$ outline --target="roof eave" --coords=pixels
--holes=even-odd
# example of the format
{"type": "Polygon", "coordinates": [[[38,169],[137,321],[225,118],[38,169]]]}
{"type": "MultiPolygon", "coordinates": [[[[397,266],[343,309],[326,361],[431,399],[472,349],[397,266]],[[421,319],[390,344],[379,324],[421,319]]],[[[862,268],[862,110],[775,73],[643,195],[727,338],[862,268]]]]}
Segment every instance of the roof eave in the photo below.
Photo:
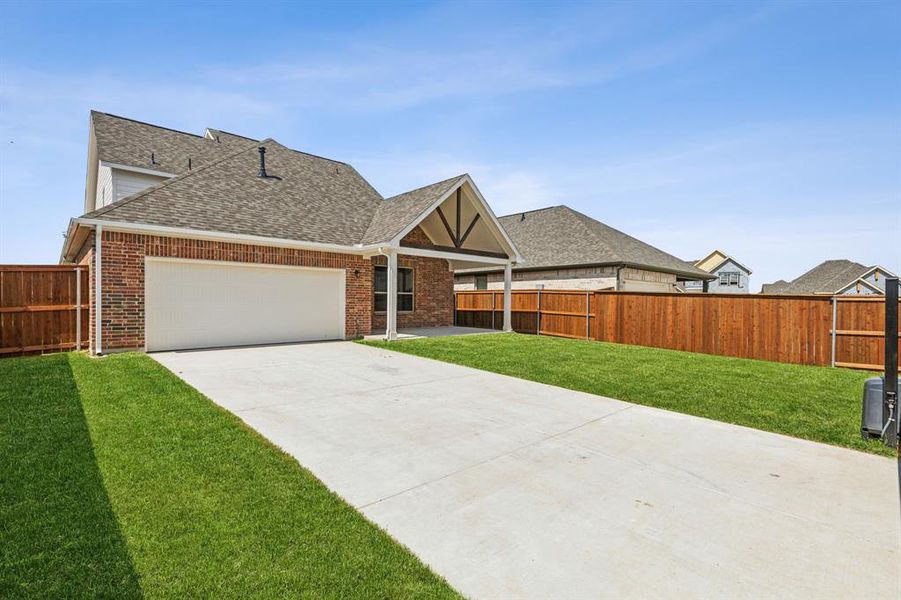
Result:
{"type": "MultiPolygon", "coordinates": [[[[690,280],[714,280],[718,277],[707,273],[694,273],[644,264],[626,261],[610,261],[583,263],[529,266],[527,262],[523,261],[527,266],[516,268],[520,272],[528,272],[552,269],[567,269],[606,266],[638,268],[644,270],[660,272],[671,274],[690,280]]],[[[472,268],[457,271],[454,273],[463,274],[474,274],[482,272],[495,270],[488,268],[472,268]]]]}
{"type": "Polygon", "coordinates": [[[350,254],[364,254],[384,248],[386,244],[339,244],[282,238],[268,237],[239,233],[164,226],[152,224],[79,217],[70,220],[70,228],[64,248],[64,255],[70,243],[72,229],[82,226],[92,228],[103,226],[105,230],[158,235],[162,237],[171,237],[243,243],[253,245],[284,247],[350,254]]]}

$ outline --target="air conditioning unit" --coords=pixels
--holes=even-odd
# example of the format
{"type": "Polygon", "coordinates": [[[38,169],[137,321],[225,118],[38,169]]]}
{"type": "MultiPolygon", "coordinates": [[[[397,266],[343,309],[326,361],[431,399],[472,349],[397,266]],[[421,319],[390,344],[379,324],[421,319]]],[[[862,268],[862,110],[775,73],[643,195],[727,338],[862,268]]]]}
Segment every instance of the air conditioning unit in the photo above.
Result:
{"type": "MultiPolygon", "coordinates": [[[[883,396],[884,382],[884,377],[872,377],[865,381],[863,393],[863,406],[861,426],[861,433],[864,439],[878,439],[883,437],[887,426],[895,426],[894,420],[889,424],[889,419],[897,419],[897,414],[888,415],[884,408],[884,400],[883,396]]],[[[901,383],[901,377],[898,382],[901,383]]]]}

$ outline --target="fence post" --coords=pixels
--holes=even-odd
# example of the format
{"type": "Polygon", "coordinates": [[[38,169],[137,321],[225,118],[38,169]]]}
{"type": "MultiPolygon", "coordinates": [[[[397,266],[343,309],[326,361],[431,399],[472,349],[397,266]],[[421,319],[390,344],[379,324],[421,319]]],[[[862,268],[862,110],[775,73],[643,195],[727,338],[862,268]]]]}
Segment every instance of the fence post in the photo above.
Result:
{"type": "Polygon", "coordinates": [[[495,323],[496,301],[496,294],[494,290],[491,291],[492,302],[491,315],[491,327],[493,331],[495,328],[495,323]]]}
{"type": "Polygon", "coordinates": [[[76,281],[76,325],[75,329],[76,333],[76,350],[81,351],[81,270],[77,268],[75,269],[76,281]]]}
{"type": "Polygon", "coordinates": [[[586,340],[590,340],[590,292],[586,292],[586,340]]]}
{"type": "Polygon", "coordinates": [[[837,297],[833,295],[832,302],[832,321],[831,344],[831,366],[835,369],[836,357],[836,343],[837,335],[836,331],[837,323],[837,297]]]}
{"type": "Polygon", "coordinates": [[[458,295],[456,291],[455,290],[453,295],[454,305],[453,324],[456,328],[458,321],[457,313],[458,309],[458,295]]]}
{"type": "Polygon", "coordinates": [[[541,317],[541,288],[537,288],[537,297],[536,320],[536,335],[540,335],[541,317]]]}

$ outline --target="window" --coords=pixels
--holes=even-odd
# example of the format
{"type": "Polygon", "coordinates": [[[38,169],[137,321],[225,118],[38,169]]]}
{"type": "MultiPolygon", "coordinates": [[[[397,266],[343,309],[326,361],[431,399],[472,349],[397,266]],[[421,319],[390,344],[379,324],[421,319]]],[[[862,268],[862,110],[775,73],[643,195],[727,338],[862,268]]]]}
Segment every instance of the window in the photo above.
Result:
{"type": "Polygon", "coordinates": [[[738,286],[740,283],[740,272],[719,272],[719,285],[724,286],[738,286]]]}
{"type": "Polygon", "coordinates": [[[487,275],[476,275],[475,278],[475,290],[488,290],[488,285],[487,287],[488,280],[487,275]]]}
{"type": "MultiPolygon", "coordinates": [[[[397,277],[397,311],[402,312],[412,312],[414,308],[414,276],[412,268],[404,267],[399,267],[397,277]]],[[[384,266],[376,266],[374,274],[374,311],[383,312],[387,311],[387,299],[388,269],[384,266]]]]}

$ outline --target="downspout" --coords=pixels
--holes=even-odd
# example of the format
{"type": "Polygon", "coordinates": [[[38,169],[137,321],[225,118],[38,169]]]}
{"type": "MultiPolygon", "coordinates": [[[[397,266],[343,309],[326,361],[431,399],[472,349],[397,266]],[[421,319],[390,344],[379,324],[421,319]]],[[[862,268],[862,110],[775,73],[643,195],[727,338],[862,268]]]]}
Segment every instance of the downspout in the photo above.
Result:
{"type": "Polygon", "coordinates": [[[101,299],[102,281],[101,277],[102,251],[102,225],[98,224],[95,230],[95,329],[95,354],[102,355],[102,304],[101,299]]]}
{"type": "Polygon", "coordinates": [[[625,265],[620,265],[616,267],[615,275],[616,277],[615,282],[614,291],[620,291],[620,279],[621,271],[624,266],[625,265]]]}

